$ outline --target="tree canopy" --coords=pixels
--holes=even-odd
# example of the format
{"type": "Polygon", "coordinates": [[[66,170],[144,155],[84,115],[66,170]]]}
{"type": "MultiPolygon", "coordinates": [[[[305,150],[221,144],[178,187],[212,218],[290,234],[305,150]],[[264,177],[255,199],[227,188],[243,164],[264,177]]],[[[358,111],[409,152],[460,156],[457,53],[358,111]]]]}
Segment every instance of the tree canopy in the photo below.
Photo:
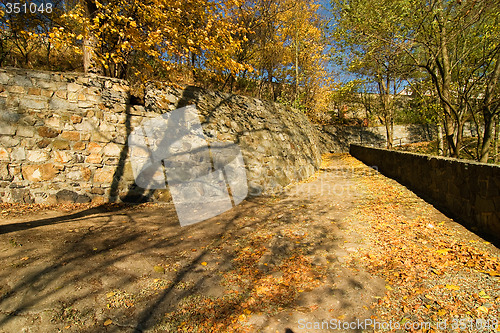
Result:
{"type": "MultiPolygon", "coordinates": [[[[334,17],[331,38],[346,69],[363,79],[377,84],[381,101],[381,110],[388,133],[388,147],[392,146],[390,131],[393,121],[393,111],[388,89],[393,86],[392,97],[398,94],[398,83],[403,82],[416,96],[435,96],[441,108],[430,108],[420,104],[427,111],[434,109],[436,114],[430,116],[443,125],[445,131],[448,154],[456,158],[463,149],[463,130],[465,122],[474,122],[482,133],[477,145],[475,158],[484,162],[488,161],[494,123],[498,121],[500,98],[500,46],[499,21],[500,5],[497,1],[475,0],[464,1],[446,0],[383,0],[375,2],[367,0],[331,0],[331,6],[334,17]],[[423,86],[427,91],[419,91],[423,86]]],[[[429,98],[421,99],[424,103],[430,103],[429,98]]]]}
{"type": "Polygon", "coordinates": [[[318,13],[319,5],[313,1],[232,0],[215,1],[209,0],[148,0],[144,1],[104,0],[58,0],[50,13],[42,10],[27,14],[10,12],[2,0],[0,24],[3,31],[0,47],[0,65],[61,70],[77,70],[126,79],[138,83],[151,79],[165,80],[175,83],[194,84],[216,89],[240,92],[293,105],[310,114],[315,110],[327,107],[327,88],[331,81],[325,65],[326,61],[323,20],[318,13]]]}

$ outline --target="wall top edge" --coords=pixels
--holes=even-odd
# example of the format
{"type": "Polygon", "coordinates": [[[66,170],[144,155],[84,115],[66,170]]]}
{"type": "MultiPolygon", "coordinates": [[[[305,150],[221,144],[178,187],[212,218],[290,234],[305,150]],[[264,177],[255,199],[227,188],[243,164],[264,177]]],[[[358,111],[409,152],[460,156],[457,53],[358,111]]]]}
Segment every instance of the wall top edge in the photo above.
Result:
{"type": "Polygon", "coordinates": [[[392,150],[381,148],[365,146],[357,144],[350,144],[351,147],[357,147],[367,149],[376,150],[405,155],[409,155],[428,159],[429,160],[433,159],[446,161],[454,163],[458,163],[468,165],[473,165],[478,166],[495,168],[500,171],[500,166],[495,164],[483,163],[475,161],[455,158],[438,156],[402,151],[392,150]]]}
{"type": "Polygon", "coordinates": [[[39,70],[13,67],[9,66],[0,67],[0,73],[10,73],[21,74],[35,77],[39,74],[43,74],[47,75],[56,76],[71,77],[69,78],[78,77],[89,78],[93,79],[104,80],[122,84],[127,85],[129,84],[127,80],[109,77],[90,73],[86,74],[82,72],[61,72],[45,70],[39,70]]]}

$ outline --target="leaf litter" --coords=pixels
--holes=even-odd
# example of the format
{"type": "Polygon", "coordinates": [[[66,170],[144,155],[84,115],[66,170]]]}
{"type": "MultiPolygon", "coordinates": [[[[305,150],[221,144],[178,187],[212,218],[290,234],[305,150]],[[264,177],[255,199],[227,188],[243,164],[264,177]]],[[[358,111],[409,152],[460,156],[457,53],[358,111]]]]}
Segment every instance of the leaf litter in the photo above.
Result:
{"type": "MultiPolygon", "coordinates": [[[[351,263],[363,263],[371,273],[384,278],[388,284],[386,294],[373,305],[379,320],[403,323],[407,321],[431,323],[431,328],[419,331],[424,332],[438,332],[435,325],[446,320],[448,331],[461,331],[477,332],[494,331],[499,320],[500,290],[500,262],[497,248],[461,227],[453,229],[452,222],[436,221],[435,208],[395,181],[380,175],[361,178],[357,189],[367,194],[364,203],[358,207],[350,218],[359,220],[365,227],[364,233],[373,245],[352,254],[351,263]]],[[[345,157],[345,162],[354,167],[364,167],[361,162],[351,157],[345,157]]]]}

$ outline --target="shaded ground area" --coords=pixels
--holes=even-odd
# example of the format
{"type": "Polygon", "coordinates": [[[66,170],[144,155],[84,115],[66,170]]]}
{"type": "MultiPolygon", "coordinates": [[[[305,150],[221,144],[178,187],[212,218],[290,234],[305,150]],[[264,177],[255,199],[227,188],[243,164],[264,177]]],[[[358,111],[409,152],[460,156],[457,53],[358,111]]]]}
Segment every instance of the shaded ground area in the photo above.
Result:
{"type": "MultiPolygon", "coordinates": [[[[452,221],[397,183],[380,175],[348,155],[327,155],[320,172],[306,181],[289,187],[281,196],[250,198],[231,211],[198,224],[180,228],[173,205],[145,204],[133,207],[114,205],[100,207],[78,206],[49,207],[4,205],[0,222],[0,332],[332,332],[332,324],[366,320],[404,323],[421,320],[435,323],[447,319],[450,330],[453,319],[492,320],[498,317],[499,294],[498,285],[498,250],[452,221]]],[[[346,331],[363,331],[358,327],[346,331]]]]}

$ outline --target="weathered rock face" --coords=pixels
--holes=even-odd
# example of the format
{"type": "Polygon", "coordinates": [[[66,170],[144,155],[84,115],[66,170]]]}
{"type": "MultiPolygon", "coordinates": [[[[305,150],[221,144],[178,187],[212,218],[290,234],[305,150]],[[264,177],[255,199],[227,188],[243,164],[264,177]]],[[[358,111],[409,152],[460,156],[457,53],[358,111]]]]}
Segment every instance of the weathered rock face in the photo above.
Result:
{"type": "Polygon", "coordinates": [[[195,104],[199,112],[204,132],[208,141],[229,141],[238,144],[242,151],[247,168],[248,183],[251,194],[269,193],[278,191],[288,184],[309,177],[319,166],[321,159],[318,143],[319,133],[302,113],[277,104],[240,96],[210,92],[195,88],[178,89],[157,84],[146,90],[145,106],[131,105],[129,101],[129,87],[125,81],[92,75],[86,76],[73,73],[54,73],[5,68],[0,70],[0,200],[4,202],[34,202],[39,203],[129,200],[169,200],[168,190],[151,191],[142,189],[135,185],[127,147],[127,138],[134,128],[146,120],[182,106],[195,104]]]}

